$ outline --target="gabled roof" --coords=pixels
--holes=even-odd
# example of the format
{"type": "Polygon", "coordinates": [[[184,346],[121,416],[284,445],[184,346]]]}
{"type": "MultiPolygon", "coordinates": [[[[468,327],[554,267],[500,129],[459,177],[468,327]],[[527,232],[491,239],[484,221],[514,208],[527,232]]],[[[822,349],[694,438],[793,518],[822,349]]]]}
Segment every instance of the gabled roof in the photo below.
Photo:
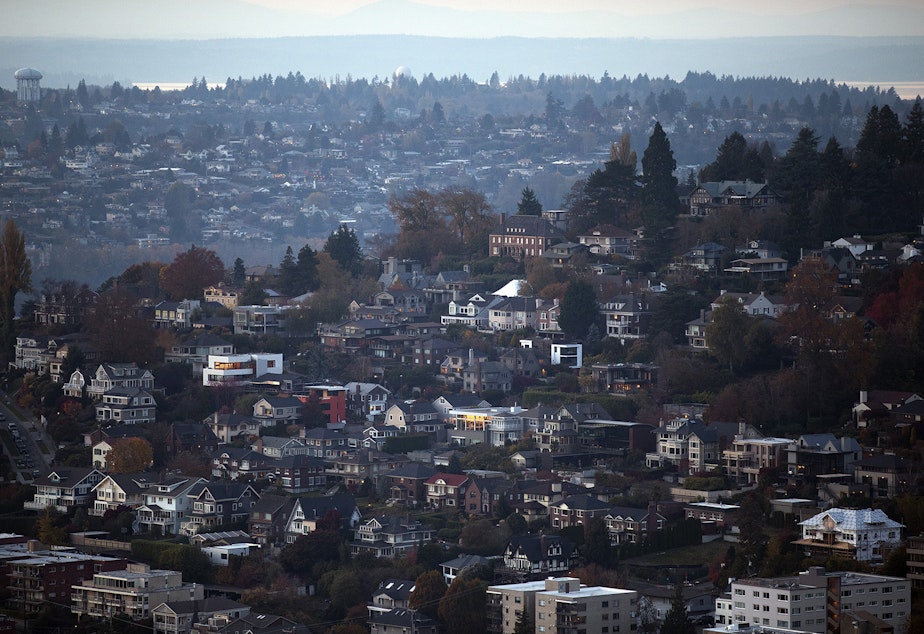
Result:
{"type": "Polygon", "coordinates": [[[575,544],[566,537],[559,535],[514,535],[509,541],[505,551],[513,555],[521,555],[531,562],[537,562],[545,560],[550,546],[560,544],[563,558],[568,558],[575,552],[575,544]]]}
{"type": "Polygon", "coordinates": [[[419,462],[409,462],[395,468],[386,474],[387,477],[398,477],[425,480],[431,477],[436,473],[435,468],[431,465],[419,462]]]}
{"type": "Polygon", "coordinates": [[[425,484],[436,484],[440,479],[448,486],[458,487],[465,483],[468,479],[468,476],[464,474],[455,474],[438,472],[426,480],[425,484]]]}
{"type": "Polygon", "coordinates": [[[576,495],[571,495],[557,502],[550,504],[550,507],[565,508],[573,510],[596,511],[608,510],[610,505],[591,495],[585,494],[580,494],[576,495]]]}

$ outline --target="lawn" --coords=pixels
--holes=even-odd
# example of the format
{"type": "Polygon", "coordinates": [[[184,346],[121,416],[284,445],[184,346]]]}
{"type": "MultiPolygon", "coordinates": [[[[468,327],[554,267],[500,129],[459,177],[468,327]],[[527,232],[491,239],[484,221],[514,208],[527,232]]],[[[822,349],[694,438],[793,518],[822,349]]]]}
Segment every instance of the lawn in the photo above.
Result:
{"type": "Polygon", "coordinates": [[[700,565],[707,566],[719,556],[725,553],[735,543],[718,540],[696,546],[686,546],[656,553],[649,554],[629,559],[623,560],[626,564],[640,566],[678,566],[700,565]]]}

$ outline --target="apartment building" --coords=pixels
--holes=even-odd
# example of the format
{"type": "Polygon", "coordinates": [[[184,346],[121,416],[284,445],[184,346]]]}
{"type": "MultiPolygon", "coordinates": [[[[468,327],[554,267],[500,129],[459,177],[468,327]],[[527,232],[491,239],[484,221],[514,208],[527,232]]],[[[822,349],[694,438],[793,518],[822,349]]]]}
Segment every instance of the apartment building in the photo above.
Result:
{"type": "Polygon", "coordinates": [[[491,586],[487,591],[487,631],[493,634],[513,634],[518,618],[524,609],[534,616],[536,633],[561,634],[582,631],[606,634],[613,632],[627,633],[633,631],[637,620],[636,608],[638,597],[637,591],[599,586],[586,586],[581,584],[579,579],[570,577],[551,577],[544,580],[522,583],[491,586]]]}
{"type": "Polygon", "coordinates": [[[200,584],[185,584],[182,580],[182,575],[179,571],[151,569],[147,564],[128,564],[126,570],[99,573],[71,588],[72,612],[79,617],[85,615],[100,618],[107,618],[117,614],[126,614],[135,620],[149,617],[151,609],[165,602],[202,600],[204,596],[204,586],[200,584]]]}
{"type": "Polygon", "coordinates": [[[717,623],[745,623],[821,633],[838,630],[843,612],[853,610],[866,612],[892,626],[897,634],[902,634],[910,609],[911,582],[905,578],[850,572],[828,572],[822,567],[812,567],[796,576],[767,579],[759,578],[741,579],[732,583],[730,613],[726,612],[729,602],[717,602],[717,623]]]}

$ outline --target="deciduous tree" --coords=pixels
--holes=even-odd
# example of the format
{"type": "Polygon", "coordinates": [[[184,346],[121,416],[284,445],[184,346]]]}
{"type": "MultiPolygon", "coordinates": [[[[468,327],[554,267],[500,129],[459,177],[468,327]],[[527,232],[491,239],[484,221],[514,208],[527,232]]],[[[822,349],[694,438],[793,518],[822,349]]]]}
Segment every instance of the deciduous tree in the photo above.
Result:
{"type": "Polygon", "coordinates": [[[202,297],[204,288],[217,283],[223,279],[225,270],[223,262],[216,253],[212,250],[192,245],[189,250],[177,254],[173,262],[162,270],[161,284],[165,292],[172,298],[177,301],[184,299],[197,299],[202,297]]]}
{"type": "Polygon", "coordinates": [[[437,619],[440,601],[446,593],[447,587],[442,573],[438,570],[429,570],[419,575],[415,581],[414,588],[409,597],[408,606],[419,611],[433,619],[437,619]]]}
{"type": "Polygon", "coordinates": [[[26,253],[24,236],[12,220],[7,220],[0,238],[0,360],[5,364],[13,359],[16,333],[15,328],[15,311],[16,297],[18,293],[31,290],[31,263],[26,253]]]}
{"type": "Polygon", "coordinates": [[[138,473],[147,470],[153,463],[153,449],[150,443],[146,439],[139,437],[121,438],[113,442],[112,449],[107,453],[106,463],[110,472],[116,474],[138,473]]]}
{"type": "Polygon", "coordinates": [[[458,576],[454,580],[439,603],[438,615],[445,625],[447,634],[468,634],[474,632],[481,632],[485,630],[486,614],[486,601],[485,597],[486,585],[482,580],[458,576]]]}

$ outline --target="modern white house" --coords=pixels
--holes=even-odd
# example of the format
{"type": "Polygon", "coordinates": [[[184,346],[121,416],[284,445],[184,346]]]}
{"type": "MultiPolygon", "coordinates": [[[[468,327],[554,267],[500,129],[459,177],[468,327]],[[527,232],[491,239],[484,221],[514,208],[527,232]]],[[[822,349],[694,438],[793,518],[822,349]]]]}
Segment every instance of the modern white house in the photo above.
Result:
{"type": "Polygon", "coordinates": [[[236,385],[245,384],[256,377],[268,374],[281,374],[283,370],[283,354],[253,353],[251,354],[209,355],[207,364],[202,373],[202,382],[204,386],[221,385],[236,385]]]}

